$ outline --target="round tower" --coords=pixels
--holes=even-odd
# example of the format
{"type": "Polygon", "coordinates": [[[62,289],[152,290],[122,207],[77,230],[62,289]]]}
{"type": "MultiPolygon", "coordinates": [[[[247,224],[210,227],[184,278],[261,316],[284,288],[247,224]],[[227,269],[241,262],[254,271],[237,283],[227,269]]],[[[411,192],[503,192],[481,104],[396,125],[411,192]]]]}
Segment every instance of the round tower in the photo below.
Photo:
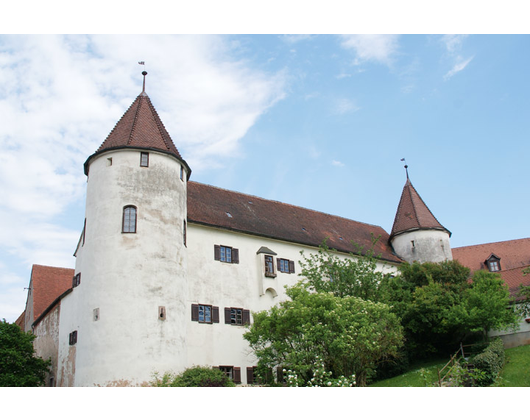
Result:
{"type": "Polygon", "coordinates": [[[390,242],[396,254],[404,260],[410,263],[415,261],[420,263],[429,262],[439,262],[452,259],[452,254],[450,243],[451,232],[441,225],[428,208],[411,183],[407,174],[407,180],[403,190],[390,236],[390,242]]]}
{"type": "Polygon", "coordinates": [[[187,255],[186,246],[187,185],[191,170],[179,153],[145,91],[145,75],[144,71],[144,89],[125,113],[97,151],[85,161],[84,170],[88,178],[85,227],[76,252],[76,275],[79,274],[79,281],[72,291],[72,323],[70,328],[76,330],[74,386],[111,385],[137,385],[151,380],[153,372],[178,371],[184,367],[187,359],[186,346],[187,255]]]}

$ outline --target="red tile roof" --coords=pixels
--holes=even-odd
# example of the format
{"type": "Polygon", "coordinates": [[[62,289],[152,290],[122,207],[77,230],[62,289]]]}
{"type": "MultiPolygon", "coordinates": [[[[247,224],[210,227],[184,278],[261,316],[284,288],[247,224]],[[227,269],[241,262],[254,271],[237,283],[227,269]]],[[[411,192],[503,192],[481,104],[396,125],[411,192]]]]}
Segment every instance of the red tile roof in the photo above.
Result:
{"type": "Polygon", "coordinates": [[[457,260],[462,264],[470,269],[472,273],[478,270],[487,270],[488,268],[485,261],[493,254],[500,258],[500,266],[501,270],[497,272],[509,287],[511,295],[515,296],[520,284],[530,286],[530,275],[523,275],[522,270],[530,266],[530,238],[521,239],[454,248],[452,249],[453,259],[457,260]]]}
{"type": "Polygon", "coordinates": [[[404,232],[422,229],[434,229],[443,230],[451,234],[448,230],[441,225],[428,208],[415,189],[412,185],[408,178],[404,187],[398,207],[391,233],[390,238],[404,232]]]}
{"type": "Polygon", "coordinates": [[[502,271],[522,267],[530,264],[530,238],[506,241],[454,248],[452,249],[453,259],[457,260],[462,264],[470,268],[472,272],[481,269],[486,269],[485,260],[494,254],[500,258],[500,264],[502,271]]]}
{"type": "Polygon", "coordinates": [[[85,163],[85,174],[88,175],[88,168],[90,160],[103,151],[126,147],[145,149],[147,150],[152,149],[164,152],[176,157],[188,168],[188,177],[191,172],[190,168],[182,158],[149,98],[143,91],[135,100],[115,126],[111,132],[95,153],[89,157],[85,163]]]}
{"type": "Polygon", "coordinates": [[[54,301],[58,297],[63,293],[72,287],[72,280],[74,273],[74,269],[63,268],[37,265],[33,265],[31,276],[31,284],[33,300],[33,318],[31,322],[35,321],[54,301]]]}
{"type": "Polygon", "coordinates": [[[371,247],[372,234],[381,239],[376,243],[375,254],[380,255],[382,259],[397,263],[403,262],[393,252],[388,242],[389,236],[381,227],[363,223],[275,201],[265,199],[194,182],[188,182],[188,221],[191,222],[239,232],[317,247],[328,237],[327,244],[330,248],[345,252],[357,253],[357,249],[352,245],[352,241],[368,249],[371,247]]]}

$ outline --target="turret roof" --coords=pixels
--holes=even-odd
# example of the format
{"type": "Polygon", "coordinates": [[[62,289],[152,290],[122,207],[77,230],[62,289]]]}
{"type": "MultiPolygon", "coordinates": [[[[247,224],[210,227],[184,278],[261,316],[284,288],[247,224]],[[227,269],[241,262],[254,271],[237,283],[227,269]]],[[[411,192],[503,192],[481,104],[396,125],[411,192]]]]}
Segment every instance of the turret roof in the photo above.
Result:
{"type": "Polygon", "coordinates": [[[188,170],[188,179],[191,171],[188,165],[182,158],[160,118],[150,99],[146,93],[142,92],[133,102],[95,153],[88,158],[84,165],[85,169],[85,174],[88,175],[88,166],[91,159],[101,153],[108,150],[124,148],[131,148],[153,150],[161,151],[174,156],[184,163],[188,170]]]}
{"type": "Polygon", "coordinates": [[[408,178],[407,178],[398,207],[391,233],[390,238],[402,233],[409,231],[424,229],[428,229],[443,230],[451,234],[448,230],[439,223],[415,189],[408,178]]]}

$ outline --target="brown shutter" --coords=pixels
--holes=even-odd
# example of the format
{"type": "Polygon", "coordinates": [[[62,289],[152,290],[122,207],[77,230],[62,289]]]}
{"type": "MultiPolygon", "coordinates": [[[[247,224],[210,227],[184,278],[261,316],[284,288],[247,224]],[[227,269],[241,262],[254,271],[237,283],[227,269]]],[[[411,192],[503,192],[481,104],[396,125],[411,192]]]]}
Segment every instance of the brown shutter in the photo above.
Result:
{"type": "Polygon", "coordinates": [[[277,366],[277,382],[279,383],[283,383],[284,379],[283,371],[283,367],[279,366],[277,366]]]}
{"type": "Polygon", "coordinates": [[[219,307],[213,306],[212,309],[212,322],[215,323],[219,323],[219,307]]]}
{"type": "Polygon", "coordinates": [[[254,382],[253,367],[248,367],[246,368],[247,376],[247,384],[253,384],[254,382]]]}
{"type": "Polygon", "coordinates": [[[218,245],[214,245],[214,258],[216,261],[220,261],[220,246],[218,245]]]}
{"type": "Polygon", "coordinates": [[[73,288],[76,287],[76,275],[74,275],[72,281],[72,286],[73,288]]]}
{"type": "Polygon", "coordinates": [[[77,276],[78,276],[77,281],[77,285],[79,285],[81,281],[81,273],[78,273],[77,276]]]}
{"type": "Polygon", "coordinates": [[[199,305],[197,304],[192,304],[191,307],[191,320],[194,321],[198,321],[199,319],[199,305]]]}
{"type": "Polygon", "coordinates": [[[231,324],[231,308],[228,307],[227,309],[226,306],[224,310],[225,316],[225,324],[231,324]]]}
{"type": "Polygon", "coordinates": [[[250,311],[244,309],[242,313],[242,321],[243,325],[248,324],[250,324],[250,311]]]}
{"type": "Polygon", "coordinates": [[[281,272],[281,259],[279,258],[277,258],[277,268],[278,272],[281,272]]]}
{"type": "Polygon", "coordinates": [[[295,273],[295,265],[294,261],[289,261],[289,269],[290,273],[295,273]]]}
{"type": "Polygon", "coordinates": [[[239,264],[239,250],[234,248],[232,250],[232,263],[239,264]]]}
{"type": "Polygon", "coordinates": [[[233,381],[237,384],[241,383],[241,371],[240,367],[234,367],[233,370],[233,381]]]}

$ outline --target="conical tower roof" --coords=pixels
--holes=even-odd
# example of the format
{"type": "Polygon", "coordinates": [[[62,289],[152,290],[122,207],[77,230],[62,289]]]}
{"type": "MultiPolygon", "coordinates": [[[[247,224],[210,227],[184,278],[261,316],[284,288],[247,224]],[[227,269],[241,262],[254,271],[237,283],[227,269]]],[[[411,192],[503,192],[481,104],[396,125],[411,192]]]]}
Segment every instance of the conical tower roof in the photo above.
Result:
{"type": "Polygon", "coordinates": [[[105,151],[126,148],[130,148],[150,150],[154,150],[166,153],[175,157],[183,163],[187,167],[188,179],[191,172],[191,170],[178,151],[147,94],[143,91],[134,101],[95,153],[88,158],[84,165],[85,174],[88,175],[88,169],[90,161],[99,154],[105,151]]]}
{"type": "Polygon", "coordinates": [[[403,190],[391,232],[390,239],[399,234],[409,231],[425,229],[444,230],[451,236],[451,232],[441,225],[429,209],[407,177],[407,180],[403,190]]]}

